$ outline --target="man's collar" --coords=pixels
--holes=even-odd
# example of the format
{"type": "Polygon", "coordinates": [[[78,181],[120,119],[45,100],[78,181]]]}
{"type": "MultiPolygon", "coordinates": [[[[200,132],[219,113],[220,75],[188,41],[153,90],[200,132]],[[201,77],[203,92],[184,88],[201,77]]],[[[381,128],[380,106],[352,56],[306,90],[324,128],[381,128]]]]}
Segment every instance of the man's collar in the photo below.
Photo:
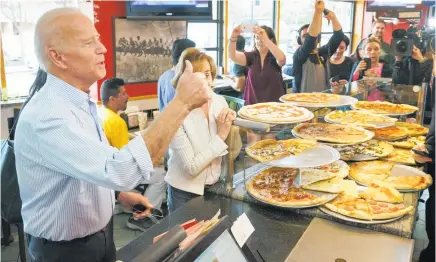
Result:
{"type": "Polygon", "coordinates": [[[54,91],[59,95],[66,99],[66,100],[70,101],[74,104],[79,107],[90,101],[90,97],[89,93],[87,93],[67,83],[61,79],[49,73],[47,73],[47,77],[46,84],[54,91]]]}

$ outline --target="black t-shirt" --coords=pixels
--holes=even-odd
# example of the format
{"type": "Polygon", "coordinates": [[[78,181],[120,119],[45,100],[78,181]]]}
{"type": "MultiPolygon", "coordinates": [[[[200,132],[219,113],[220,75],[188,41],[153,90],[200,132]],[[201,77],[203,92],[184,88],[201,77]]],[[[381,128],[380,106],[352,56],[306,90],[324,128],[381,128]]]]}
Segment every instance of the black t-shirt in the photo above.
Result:
{"type": "Polygon", "coordinates": [[[350,77],[353,65],[353,62],[351,58],[349,57],[345,57],[344,61],[340,64],[335,64],[329,63],[330,69],[330,76],[333,77],[339,75],[341,81],[342,80],[346,80],[348,81],[350,77]]]}

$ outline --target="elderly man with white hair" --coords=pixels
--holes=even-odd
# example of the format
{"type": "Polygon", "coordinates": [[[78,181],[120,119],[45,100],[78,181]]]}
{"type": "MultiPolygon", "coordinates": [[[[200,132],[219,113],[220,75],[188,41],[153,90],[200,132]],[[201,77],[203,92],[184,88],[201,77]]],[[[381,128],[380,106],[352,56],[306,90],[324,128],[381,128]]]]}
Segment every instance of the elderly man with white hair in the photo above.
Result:
{"type": "Polygon", "coordinates": [[[47,80],[44,86],[28,103],[22,111],[15,135],[15,150],[17,171],[22,201],[22,214],[25,232],[29,235],[29,256],[32,261],[115,261],[115,251],[111,221],[116,194],[119,201],[126,206],[144,204],[148,209],[136,216],[143,217],[149,213],[151,206],[143,195],[132,193],[117,193],[113,191],[129,191],[153,173],[153,164],[162,158],[172,138],[190,111],[205,104],[211,98],[204,75],[192,72],[192,66],[188,61],[187,68],[178,84],[175,98],[150,128],[119,150],[109,145],[98,118],[96,105],[89,99],[89,86],[106,75],[104,56],[106,51],[91,20],[76,9],[65,8],[49,11],[40,18],[36,26],[35,41],[35,50],[41,66],[47,73],[47,80]]]}

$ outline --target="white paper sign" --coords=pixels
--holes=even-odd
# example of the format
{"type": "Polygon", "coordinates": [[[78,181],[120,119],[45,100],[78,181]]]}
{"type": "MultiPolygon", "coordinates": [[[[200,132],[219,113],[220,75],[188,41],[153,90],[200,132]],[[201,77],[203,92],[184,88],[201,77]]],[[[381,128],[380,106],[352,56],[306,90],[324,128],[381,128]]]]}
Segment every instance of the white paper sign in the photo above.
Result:
{"type": "Polygon", "coordinates": [[[253,226],[248,218],[244,212],[240,217],[236,220],[231,228],[231,231],[239,246],[242,248],[242,247],[254,231],[255,230],[253,226]]]}

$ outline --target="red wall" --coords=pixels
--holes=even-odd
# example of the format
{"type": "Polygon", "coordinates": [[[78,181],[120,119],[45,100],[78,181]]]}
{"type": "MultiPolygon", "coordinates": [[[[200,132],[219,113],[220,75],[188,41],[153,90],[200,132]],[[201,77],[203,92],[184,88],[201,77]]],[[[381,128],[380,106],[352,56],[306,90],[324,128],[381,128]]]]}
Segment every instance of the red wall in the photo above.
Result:
{"type": "MultiPolygon", "coordinates": [[[[98,82],[98,88],[105,79],[115,77],[114,66],[115,59],[114,54],[113,31],[113,16],[126,16],[126,3],[123,1],[99,1],[94,0],[94,4],[95,26],[101,37],[101,42],[105,45],[107,52],[105,56],[106,70],[106,77],[98,82]]],[[[130,97],[147,96],[152,96],[157,94],[157,83],[141,83],[139,84],[126,84],[125,86],[126,90],[130,97]]],[[[93,97],[97,97],[98,90],[93,90],[93,97]]],[[[98,93],[98,100],[100,100],[100,96],[98,93]]]]}

